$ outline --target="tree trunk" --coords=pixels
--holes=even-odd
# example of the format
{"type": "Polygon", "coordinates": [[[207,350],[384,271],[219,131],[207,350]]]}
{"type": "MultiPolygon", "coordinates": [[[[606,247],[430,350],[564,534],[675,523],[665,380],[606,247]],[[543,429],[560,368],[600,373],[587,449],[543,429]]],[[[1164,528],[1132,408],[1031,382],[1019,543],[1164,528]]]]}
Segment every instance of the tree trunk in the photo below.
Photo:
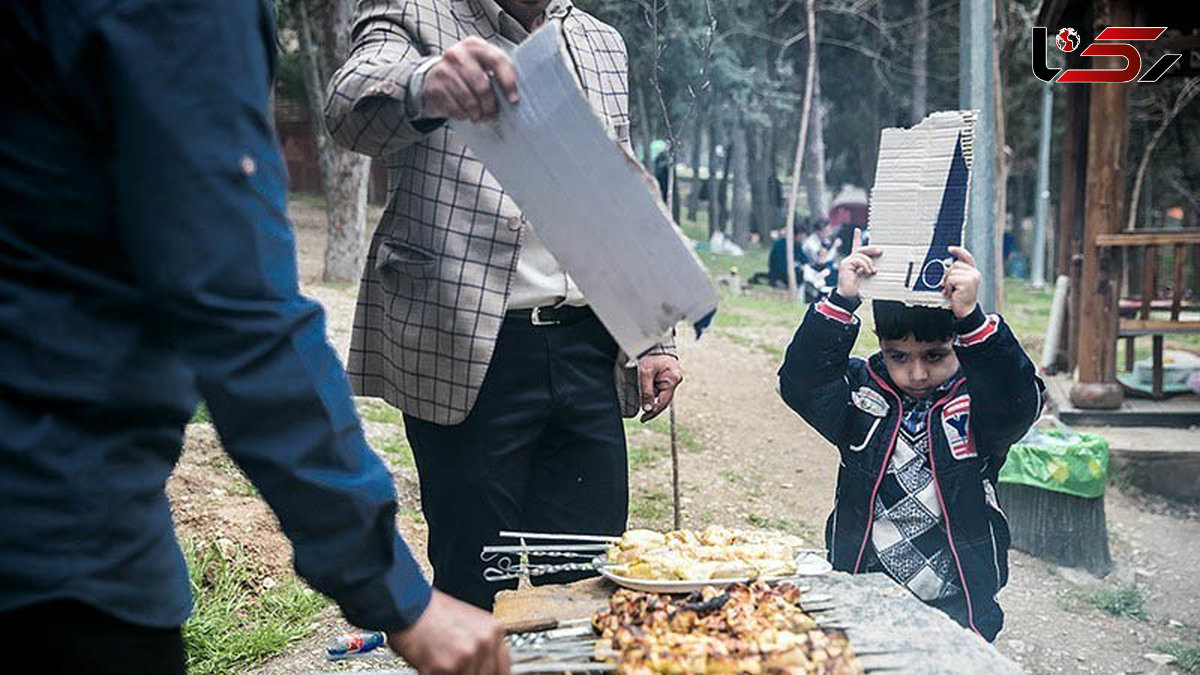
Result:
{"type": "Polygon", "coordinates": [[[762,159],[763,134],[759,127],[747,128],[747,168],[750,191],[750,205],[749,232],[755,232],[762,235],[767,218],[766,213],[765,176],[762,159]]]}
{"type": "Polygon", "coordinates": [[[736,136],[736,126],[731,124],[726,127],[725,142],[725,155],[721,179],[718,184],[718,221],[717,229],[725,233],[730,231],[729,225],[730,213],[729,189],[731,177],[735,169],[733,165],[734,155],[740,143],[736,136]]]}
{"type": "Polygon", "coordinates": [[[797,144],[792,172],[784,237],[789,244],[785,245],[788,289],[790,298],[797,298],[797,284],[794,255],[794,248],[791,244],[795,230],[795,206],[797,202],[811,114],[816,72],[816,53],[818,43],[815,22],[815,0],[806,0],[806,10],[808,34],[808,54],[805,87],[797,144]]]}
{"type": "MultiPolygon", "coordinates": [[[[698,106],[694,122],[691,152],[691,160],[692,178],[687,199],[687,219],[695,223],[697,216],[701,183],[700,171],[704,131],[705,126],[704,119],[705,110],[698,106]]],[[[710,151],[709,166],[712,164],[710,151]]]]}
{"type": "Polygon", "coordinates": [[[827,188],[825,176],[825,146],[823,134],[826,110],[821,101],[821,86],[819,60],[815,65],[813,77],[813,95],[804,176],[807,201],[811,217],[826,218],[828,209],[826,202],[827,188]]]}
{"type": "Polygon", "coordinates": [[[736,138],[733,151],[733,192],[731,197],[730,212],[732,224],[731,237],[737,243],[744,246],[748,241],[750,215],[749,210],[749,167],[747,147],[750,141],[750,134],[744,123],[735,127],[736,138]]]}
{"type": "Polygon", "coordinates": [[[1011,546],[1037,558],[1061,565],[1083,568],[1097,576],[1105,576],[1113,567],[1108,541],[1104,497],[1088,499],[1019,484],[1000,483],[997,487],[998,499],[1008,518],[1012,535],[1011,546]]]}
{"type": "Polygon", "coordinates": [[[637,109],[640,122],[638,128],[643,150],[643,164],[651,175],[655,175],[653,158],[650,149],[653,139],[653,132],[644,93],[642,87],[635,87],[637,109]]]}
{"type": "Polygon", "coordinates": [[[301,60],[307,102],[317,144],[319,163],[325,195],[328,228],[322,280],[334,282],[351,282],[358,279],[362,271],[370,158],[342,148],[333,141],[323,124],[324,93],[334,68],[348,56],[348,44],[352,9],[350,0],[339,0],[322,5],[319,11],[311,11],[307,0],[292,0],[290,5],[301,50],[301,60]]]}
{"type": "Polygon", "coordinates": [[[718,145],[718,126],[714,117],[709,121],[708,140],[708,150],[707,155],[709,168],[707,209],[708,217],[708,235],[710,239],[712,234],[720,229],[719,191],[721,184],[718,178],[718,172],[722,167],[718,167],[718,158],[716,154],[716,149],[718,145]]]}
{"type": "Polygon", "coordinates": [[[996,165],[996,202],[994,212],[994,262],[995,312],[1004,312],[1006,295],[1005,278],[1005,264],[1003,244],[1007,221],[1007,186],[1008,160],[1006,154],[1004,92],[1003,70],[1001,69],[1003,36],[1001,25],[1004,9],[1002,0],[996,0],[995,21],[993,32],[993,44],[994,113],[996,134],[995,145],[997,150],[996,165]]]}
{"type": "Polygon", "coordinates": [[[913,55],[912,68],[914,74],[912,96],[911,119],[912,124],[917,124],[925,117],[927,110],[927,81],[928,75],[927,54],[929,35],[929,0],[916,0],[915,15],[915,32],[913,46],[913,55]]]}
{"type": "Polygon", "coordinates": [[[1160,124],[1147,143],[1143,151],[1136,170],[1131,195],[1126,229],[1134,229],[1137,221],[1137,213],[1142,191],[1142,186],[1151,156],[1164,133],[1176,116],[1200,90],[1200,78],[1190,78],[1185,84],[1171,106],[1165,110],[1160,124]]]}

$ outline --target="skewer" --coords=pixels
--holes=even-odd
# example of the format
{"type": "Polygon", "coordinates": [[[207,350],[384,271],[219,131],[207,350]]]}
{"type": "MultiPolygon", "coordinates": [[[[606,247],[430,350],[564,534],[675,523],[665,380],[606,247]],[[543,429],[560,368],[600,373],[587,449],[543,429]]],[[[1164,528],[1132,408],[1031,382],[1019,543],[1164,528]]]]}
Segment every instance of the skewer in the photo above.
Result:
{"type": "Polygon", "coordinates": [[[535,545],[485,546],[482,550],[483,554],[495,553],[499,554],[508,553],[527,553],[558,552],[602,552],[608,548],[608,544],[598,543],[594,544],[535,545]]]}
{"type": "Polygon", "coordinates": [[[556,661],[545,663],[518,663],[512,664],[511,674],[520,675],[528,673],[612,673],[613,670],[617,670],[617,664],[609,663],[556,661]]]}
{"type": "Polygon", "coordinates": [[[508,538],[531,539],[554,541],[578,541],[611,543],[617,543],[621,541],[621,537],[598,535],[572,534],[550,533],[539,533],[508,531],[500,531],[498,536],[508,538]]]}

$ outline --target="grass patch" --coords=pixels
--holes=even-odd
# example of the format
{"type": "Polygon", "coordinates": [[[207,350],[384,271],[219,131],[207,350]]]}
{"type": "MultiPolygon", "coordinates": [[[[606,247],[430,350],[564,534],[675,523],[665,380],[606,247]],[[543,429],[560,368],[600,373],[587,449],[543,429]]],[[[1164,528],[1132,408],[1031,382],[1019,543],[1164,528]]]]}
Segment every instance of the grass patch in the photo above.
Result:
{"type": "Polygon", "coordinates": [[[212,423],[212,419],[211,414],[205,403],[202,400],[197,406],[190,423],[212,423]]]}
{"type": "Polygon", "coordinates": [[[376,449],[387,459],[392,462],[406,468],[415,468],[415,461],[413,457],[411,448],[405,438],[402,434],[395,434],[383,442],[376,445],[376,449]]]}
{"type": "Polygon", "coordinates": [[[1148,618],[1143,597],[1137,586],[1133,584],[1128,584],[1119,588],[1113,589],[1103,589],[1087,593],[1084,597],[1087,603],[1113,616],[1140,620],[1144,620],[1148,618]]]}
{"type": "Polygon", "coordinates": [[[388,404],[376,401],[367,402],[363,399],[358,399],[358,405],[359,413],[363,419],[374,422],[394,425],[403,428],[403,414],[397,409],[388,404]]]}
{"type": "Polygon", "coordinates": [[[250,497],[261,498],[261,495],[256,487],[247,479],[243,476],[231,486],[230,492],[235,495],[245,497],[250,497]]]}
{"type": "Polygon", "coordinates": [[[670,497],[664,492],[652,491],[633,498],[630,502],[629,509],[629,516],[648,521],[654,521],[664,518],[669,515],[671,510],[670,497]]]}
{"type": "Polygon", "coordinates": [[[783,532],[801,537],[808,541],[816,541],[816,529],[806,523],[794,523],[786,519],[759,515],[751,512],[745,519],[748,524],[757,528],[783,532]]]}
{"type": "Polygon", "coordinates": [[[1188,673],[1195,673],[1200,672],[1200,647],[1186,646],[1176,643],[1171,644],[1161,644],[1155,647],[1157,651],[1173,656],[1176,660],[1175,666],[1181,670],[1188,673]]]}
{"type": "Polygon", "coordinates": [[[240,672],[253,668],[311,633],[314,619],[328,601],[295,580],[287,580],[260,594],[253,592],[254,582],[240,550],[228,561],[214,544],[185,541],[183,548],[195,601],[194,612],[183,628],[188,671],[194,675],[240,672]]]}
{"type": "Polygon", "coordinates": [[[402,507],[399,511],[400,516],[410,521],[417,523],[426,523],[425,518],[422,511],[418,509],[406,507],[402,507]]]}
{"type": "Polygon", "coordinates": [[[657,444],[638,444],[629,448],[628,453],[628,460],[630,468],[640,468],[648,466],[655,463],[661,459],[669,456],[669,447],[657,444]]]}
{"type": "Polygon", "coordinates": [[[774,344],[726,330],[719,330],[718,333],[736,344],[748,349],[767,355],[778,361],[782,362],[785,352],[785,346],[774,344]]]}
{"type": "MultiPolygon", "coordinates": [[[[669,454],[670,431],[669,411],[665,411],[659,416],[647,423],[642,423],[639,418],[624,418],[624,425],[627,438],[631,435],[648,431],[654,434],[660,434],[664,438],[662,452],[669,454]]],[[[676,425],[676,439],[678,447],[684,451],[697,451],[701,449],[701,444],[691,427],[684,423],[677,414],[676,425]]]]}

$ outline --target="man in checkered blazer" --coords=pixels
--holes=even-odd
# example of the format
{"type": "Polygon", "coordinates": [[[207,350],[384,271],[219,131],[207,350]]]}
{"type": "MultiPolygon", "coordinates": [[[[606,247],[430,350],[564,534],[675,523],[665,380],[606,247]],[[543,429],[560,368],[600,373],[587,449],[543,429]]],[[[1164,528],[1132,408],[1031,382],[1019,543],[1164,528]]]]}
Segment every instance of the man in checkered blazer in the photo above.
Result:
{"type": "MultiPolygon", "coordinates": [[[[626,48],[618,32],[564,0],[362,0],[354,25],[352,54],[332,80],[325,117],[334,139],[355,150],[385,159],[389,172],[389,203],[371,243],[358,301],[347,371],[359,395],[380,397],[401,409],[419,473],[435,586],[459,598],[488,609],[496,590],[516,585],[485,582],[480,553],[503,529],[618,534],[625,528],[628,492],[623,415],[652,419],[668,406],[682,376],[670,337],[639,359],[634,369],[587,305],[587,300],[539,239],[511,197],[445,123],[447,119],[489,120],[498,109],[491,81],[517,106],[520,94],[507,52],[544,23],[559,31],[568,62],[585,97],[614,140],[629,149],[626,48]]],[[[560,574],[544,581],[570,580],[560,574]]]]}

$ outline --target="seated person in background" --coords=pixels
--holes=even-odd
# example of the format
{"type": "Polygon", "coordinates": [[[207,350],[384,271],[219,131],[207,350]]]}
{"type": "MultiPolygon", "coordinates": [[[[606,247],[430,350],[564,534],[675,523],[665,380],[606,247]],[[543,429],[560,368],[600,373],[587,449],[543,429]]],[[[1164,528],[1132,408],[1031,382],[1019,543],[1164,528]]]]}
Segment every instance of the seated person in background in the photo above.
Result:
{"type": "MultiPolygon", "coordinates": [[[[787,266],[786,253],[787,237],[785,233],[775,240],[769,253],[767,282],[774,287],[787,287],[787,266]]],[[[803,247],[803,243],[807,235],[807,230],[802,227],[797,227],[794,232],[793,243],[794,263],[797,267],[797,277],[801,280],[800,266],[807,263],[808,259],[803,247]]]]}
{"type": "Polygon", "coordinates": [[[834,510],[826,526],[826,547],[834,568],[852,573],[883,571],[919,598],[991,641],[1003,626],[1003,613],[994,596],[1007,581],[1008,526],[995,497],[994,486],[1010,445],[1023,436],[1041,412],[1043,386],[1033,365],[1002,318],[985,315],[976,302],[981,278],[969,251],[955,246],[949,250],[958,259],[948,269],[943,288],[952,309],[906,306],[897,302],[875,300],[873,310],[881,350],[868,360],[849,356],[858,334],[859,279],[873,275],[880,248],[861,246],[861,232],[854,232],[854,252],[842,262],[838,289],[810,308],[789,347],[779,375],[782,399],[839,450],[841,457],[834,510]]]}

